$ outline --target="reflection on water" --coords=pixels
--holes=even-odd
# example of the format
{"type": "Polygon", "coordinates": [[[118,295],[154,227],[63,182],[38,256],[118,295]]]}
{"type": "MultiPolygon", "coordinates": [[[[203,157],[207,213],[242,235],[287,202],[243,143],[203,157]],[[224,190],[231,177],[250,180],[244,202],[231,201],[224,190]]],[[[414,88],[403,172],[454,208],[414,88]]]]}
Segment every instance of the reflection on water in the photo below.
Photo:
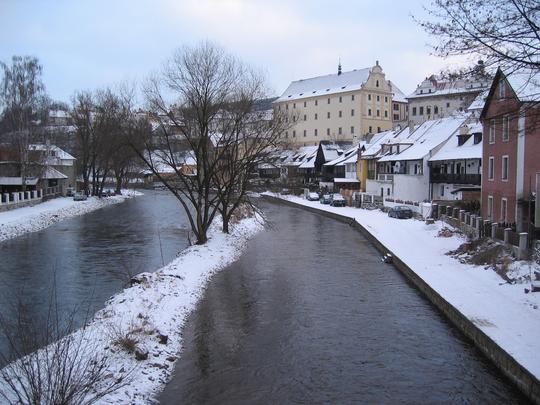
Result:
{"type": "MultiPolygon", "coordinates": [[[[187,244],[187,219],[180,205],[175,198],[166,192],[145,190],[142,196],[58,223],[44,230],[0,243],[0,293],[3,315],[9,319],[16,315],[10,305],[19,297],[23,297],[29,316],[39,318],[45,316],[49,305],[51,290],[56,282],[57,303],[62,313],[70,312],[76,307],[75,321],[79,326],[87,314],[92,314],[103,306],[105,301],[125,286],[130,274],[154,270],[173,259],[187,244]]],[[[0,350],[5,351],[6,342],[0,339],[0,350]]]]}
{"type": "Polygon", "coordinates": [[[525,399],[458,333],[439,314],[392,266],[382,263],[376,250],[357,232],[345,225],[329,219],[285,206],[266,205],[265,209],[274,226],[254,238],[240,260],[213,278],[202,300],[184,328],[185,348],[175,370],[175,375],[159,399],[164,404],[193,403],[333,403],[337,404],[452,403],[490,404],[526,403],[525,399]]]}

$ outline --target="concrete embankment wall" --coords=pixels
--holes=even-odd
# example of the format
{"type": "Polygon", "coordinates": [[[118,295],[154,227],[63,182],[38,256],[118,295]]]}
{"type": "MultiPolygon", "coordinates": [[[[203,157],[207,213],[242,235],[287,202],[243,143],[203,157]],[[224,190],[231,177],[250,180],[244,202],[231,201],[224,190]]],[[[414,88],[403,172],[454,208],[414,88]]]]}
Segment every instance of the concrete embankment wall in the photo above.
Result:
{"type": "Polygon", "coordinates": [[[503,372],[518,388],[536,404],[540,405],[540,380],[523,367],[510,355],[487,335],[455,308],[421,278],[406,264],[367,230],[367,229],[350,217],[303,205],[271,196],[263,196],[270,201],[304,209],[311,212],[331,218],[350,225],[359,231],[383,254],[388,253],[392,255],[394,266],[427,297],[429,301],[433,304],[463,333],[474,342],[475,346],[503,372]]]}

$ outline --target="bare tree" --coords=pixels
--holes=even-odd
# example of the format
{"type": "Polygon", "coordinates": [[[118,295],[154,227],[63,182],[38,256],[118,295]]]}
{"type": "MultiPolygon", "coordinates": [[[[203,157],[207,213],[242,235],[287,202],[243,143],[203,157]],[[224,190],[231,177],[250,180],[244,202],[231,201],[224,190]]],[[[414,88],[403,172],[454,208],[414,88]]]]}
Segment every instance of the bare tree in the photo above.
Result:
{"type": "Polygon", "coordinates": [[[44,88],[41,78],[43,68],[37,58],[28,56],[13,56],[11,64],[0,62],[3,73],[0,90],[0,104],[3,108],[2,114],[3,140],[8,142],[13,150],[17,153],[23,192],[26,188],[26,181],[29,176],[29,147],[39,114],[38,113],[45,101],[44,88]]]}
{"type": "Polygon", "coordinates": [[[82,177],[83,183],[82,189],[85,194],[89,194],[90,188],[90,177],[92,173],[92,168],[97,158],[96,141],[96,133],[94,125],[94,112],[95,108],[93,95],[89,92],[78,92],[72,98],[72,104],[71,115],[75,129],[76,142],[75,153],[77,159],[77,167],[82,177]]]}
{"type": "Polygon", "coordinates": [[[481,58],[488,69],[494,71],[498,66],[508,74],[516,71],[529,72],[533,78],[538,72],[540,67],[540,2],[536,0],[434,0],[427,10],[431,20],[419,21],[420,25],[438,41],[433,47],[435,54],[443,57],[469,55],[476,59],[481,58]]]}

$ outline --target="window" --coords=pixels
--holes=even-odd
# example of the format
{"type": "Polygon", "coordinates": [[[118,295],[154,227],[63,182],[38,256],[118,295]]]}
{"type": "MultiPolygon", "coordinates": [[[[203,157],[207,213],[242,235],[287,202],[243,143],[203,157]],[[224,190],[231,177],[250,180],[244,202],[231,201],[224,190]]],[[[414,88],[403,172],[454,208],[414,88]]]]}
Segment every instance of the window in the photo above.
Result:
{"type": "Polygon", "coordinates": [[[509,120],[508,115],[506,115],[503,117],[502,126],[502,140],[506,142],[507,141],[509,140],[509,120]]]}
{"type": "Polygon", "coordinates": [[[327,99],[327,104],[330,104],[330,98],[327,99]]]}
{"type": "Polygon", "coordinates": [[[431,115],[431,107],[427,106],[429,107],[426,107],[426,113],[427,115],[431,115]]]}
{"type": "Polygon", "coordinates": [[[354,116],[354,109],[351,109],[351,116],[354,116]]]}
{"type": "Polygon", "coordinates": [[[342,127],[339,127],[338,130],[338,134],[341,135],[342,135],[342,127]]]}
{"type": "Polygon", "coordinates": [[[314,118],[316,121],[318,119],[318,115],[319,114],[315,113],[314,118]]]}
{"type": "Polygon", "coordinates": [[[338,112],[340,119],[342,116],[342,112],[340,109],[339,114],[338,112]]]}
{"type": "Polygon", "coordinates": [[[372,114],[372,113],[371,109],[368,109],[368,116],[371,116],[372,114]]]}
{"type": "Polygon", "coordinates": [[[495,137],[496,123],[494,119],[493,118],[490,122],[489,135],[489,142],[490,144],[494,144],[495,142],[495,137]]]}
{"type": "Polygon", "coordinates": [[[424,107],[422,106],[420,107],[419,108],[419,115],[424,115],[424,107]]]}
{"type": "Polygon", "coordinates": [[[287,103],[286,105],[286,110],[290,109],[289,108],[289,106],[287,103]]]}
{"type": "Polygon", "coordinates": [[[354,101],[355,99],[355,95],[353,95],[355,94],[351,95],[351,101],[354,101]]]}
{"type": "Polygon", "coordinates": [[[293,103],[293,109],[297,108],[296,107],[296,103],[293,103]]]}
{"type": "Polygon", "coordinates": [[[417,111],[416,107],[413,107],[412,110],[412,115],[415,116],[416,116],[417,111]]]}
{"type": "Polygon", "coordinates": [[[506,85],[504,80],[501,80],[499,83],[499,97],[500,99],[504,99],[506,96],[506,85]]]}
{"type": "Polygon", "coordinates": [[[304,101],[304,108],[307,107],[307,102],[304,101]]]}
{"type": "Polygon", "coordinates": [[[330,119],[330,112],[327,112],[327,118],[330,119]]]}
{"type": "Polygon", "coordinates": [[[387,196],[390,196],[390,188],[387,188],[387,196]]]}
{"type": "Polygon", "coordinates": [[[393,110],[395,111],[399,111],[399,105],[396,103],[394,103],[393,106],[393,110]]]}
{"type": "Polygon", "coordinates": [[[330,134],[330,128],[327,128],[327,132],[326,130],[327,134],[328,137],[330,134]]]}
{"type": "Polygon", "coordinates": [[[307,115],[305,113],[304,115],[303,118],[304,116],[304,121],[308,120],[307,119],[307,115]]]}
{"type": "Polygon", "coordinates": [[[381,132],[381,128],[379,127],[377,127],[377,132],[380,133],[381,132]]]}
{"type": "Polygon", "coordinates": [[[440,195],[441,197],[444,196],[444,192],[445,186],[443,185],[441,185],[440,190],[440,195]]]}
{"type": "Polygon", "coordinates": [[[379,87],[379,80],[376,80],[376,87],[379,87]]]}
{"type": "Polygon", "coordinates": [[[351,131],[350,129],[351,134],[354,134],[354,126],[351,126],[351,131]]]}
{"type": "Polygon", "coordinates": [[[377,102],[380,101],[380,97],[378,94],[376,97],[377,102]]]}
{"type": "Polygon", "coordinates": [[[293,137],[296,137],[296,131],[294,130],[292,131],[293,137]]]}
{"type": "Polygon", "coordinates": [[[488,162],[488,180],[493,180],[494,178],[494,157],[492,156],[490,156],[488,162]]]}
{"type": "Polygon", "coordinates": [[[303,132],[303,136],[306,137],[307,136],[307,132],[305,129],[303,132]]]}
{"type": "Polygon", "coordinates": [[[296,122],[296,116],[293,116],[293,122],[296,122]]]}
{"type": "Polygon", "coordinates": [[[509,159],[508,155],[504,155],[503,157],[502,155],[502,166],[501,179],[504,181],[508,181],[508,167],[509,159]]]}
{"type": "Polygon", "coordinates": [[[281,111],[281,105],[278,106],[278,111],[281,111]]]}
{"type": "Polygon", "coordinates": [[[507,202],[507,198],[502,198],[501,201],[501,214],[500,219],[502,223],[507,223],[507,206],[508,206],[507,202]]]}
{"type": "Polygon", "coordinates": [[[318,100],[315,100],[315,106],[318,106],[318,100]]]}
{"type": "Polygon", "coordinates": [[[378,109],[377,108],[376,113],[377,117],[380,117],[380,110],[378,109]]]}
{"type": "Polygon", "coordinates": [[[340,96],[339,99],[339,103],[342,103],[342,96],[340,96]]]}
{"type": "Polygon", "coordinates": [[[385,118],[389,117],[388,116],[388,112],[386,109],[384,113],[385,118]]]}
{"type": "Polygon", "coordinates": [[[372,126],[369,126],[369,133],[372,133],[372,126]]]}
{"type": "Polygon", "coordinates": [[[318,131],[316,128],[314,131],[314,135],[317,136],[318,136],[318,131]]]}
{"type": "Polygon", "coordinates": [[[388,100],[388,98],[386,95],[385,97],[385,101],[387,104],[388,100]]]}
{"type": "Polygon", "coordinates": [[[368,94],[368,101],[371,101],[371,94],[368,94]]]}
{"type": "Polygon", "coordinates": [[[493,219],[493,196],[488,196],[487,213],[488,219],[491,220],[493,219]]]}
{"type": "Polygon", "coordinates": [[[399,114],[394,114],[393,116],[393,120],[395,121],[399,121],[399,114]]]}
{"type": "Polygon", "coordinates": [[[288,138],[288,131],[285,131],[285,138],[288,138]]]}
{"type": "Polygon", "coordinates": [[[446,108],[450,108],[450,104],[448,101],[446,104],[446,108]]]}
{"type": "Polygon", "coordinates": [[[438,114],[438,106],[434,106],[434,114],[438,114]]]}

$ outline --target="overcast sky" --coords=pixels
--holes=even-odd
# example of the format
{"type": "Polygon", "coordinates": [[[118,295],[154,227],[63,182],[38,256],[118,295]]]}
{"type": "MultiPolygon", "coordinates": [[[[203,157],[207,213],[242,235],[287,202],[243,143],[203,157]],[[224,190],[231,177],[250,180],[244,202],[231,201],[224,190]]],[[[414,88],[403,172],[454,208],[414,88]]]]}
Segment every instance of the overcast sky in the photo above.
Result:
{"type": "Polygon", "coordinates": [[[281,94],[292,80],[327,74],[336,72],[339,57],[344,71],[372,66],[378,59],[386,74],[405,93],[410,93],[425,76],[436,72],[450,63],[430,55],[428,43],[432,41],[414,22],[411,15],[424,16],[422,5],[430,0],[341,0],[307,0],[301,1],[269,0],[51,0],[0,0],[0,60],[7,61],[14,55],[33,55],[39,58],[44,68],[44,81],[48,92],[54,99],[68,101],[75,90],[99,88],[125,80],[140,80],[160,67],[176,48],[203,40],[213,41],[266,73],[269,85],[276,95],[281,94]]]}

